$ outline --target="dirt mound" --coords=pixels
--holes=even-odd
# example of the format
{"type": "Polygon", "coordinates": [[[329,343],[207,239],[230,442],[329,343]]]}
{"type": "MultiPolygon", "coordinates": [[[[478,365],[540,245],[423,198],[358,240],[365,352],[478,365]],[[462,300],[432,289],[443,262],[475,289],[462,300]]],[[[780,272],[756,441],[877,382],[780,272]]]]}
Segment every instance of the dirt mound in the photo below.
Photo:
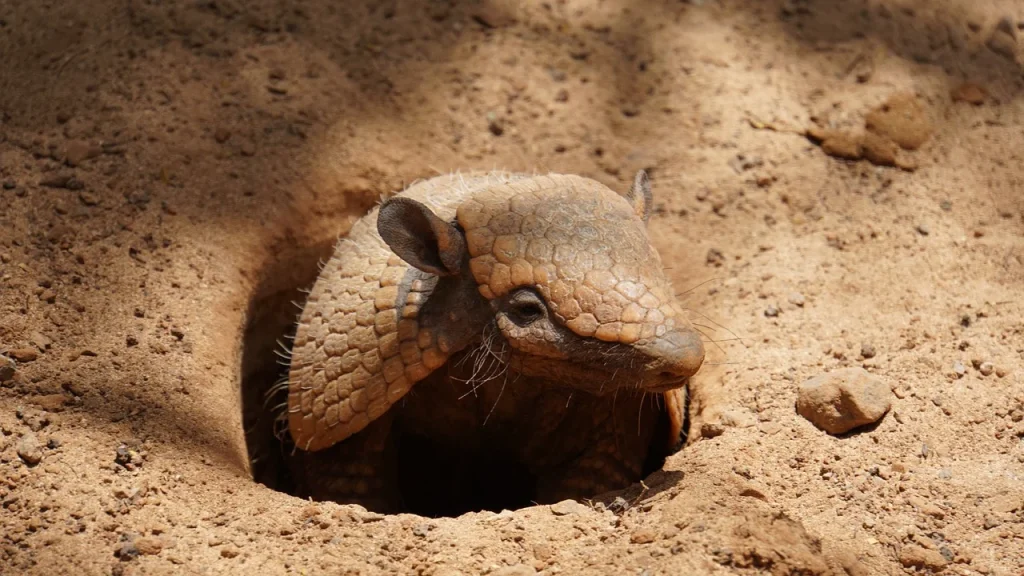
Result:
{"type": "Polygon", "coordinates": [[[0,355],[0,572],[24,574],[300,573],[531,574],[899,574],[903,573],[1014,574],[1024,565],[1024,167],[1023,13],[1017,0],[590,2],[342,2],[85,0],[12,4],[0,20],[0,355]],[[270,488],[274,469],[249,462],[241,382],[272,363],[275,343],[294,316],[266,303],[299,298],[337,237],[381,196],[435,173],[492,168],[582,174],[624,191],[638,168],[651,171],[656,205],[649,229],[674,284],[707,337],[708,360],[693,388],[689,443],[643,484],[589,501],[432,519],[406,514],[383,516],[352,506],[306,502],[270,488]],[[859,366],[892,388],[891,407],[875,424],[830,436],[796,414],[798,387],[817,375],[859,366]],[[914,126],[929,129],[899,152],[868,141],[895,137],[878,113],[893,101],[912,102],[914,126]],[[864,161],[829,156],[807,133],[850,136],[830,149],[864,161]]]}

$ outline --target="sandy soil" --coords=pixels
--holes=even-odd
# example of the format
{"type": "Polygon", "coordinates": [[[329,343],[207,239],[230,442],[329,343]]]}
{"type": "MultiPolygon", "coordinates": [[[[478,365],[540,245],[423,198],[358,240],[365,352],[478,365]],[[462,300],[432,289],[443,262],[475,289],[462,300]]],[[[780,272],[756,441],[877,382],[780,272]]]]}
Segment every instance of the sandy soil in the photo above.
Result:
{"type": "Polygon", "coordinates": [[[535,2],[43,0],[0,4],[0,350],[17,363],[0,365],[0,572],[7,574],[608,574],[1024,574],[1024,84],[1024,6],[1017,0],[696,1],[558,0],[535,2]],[[355,507],[308,503],[253,481],[241,413],[244,369],[275,337],[257,302],[307,283],[319,257],[376,198],[416,179],[454,170],[499,168],[580,173],[622,190],[641,166],[654,175],[657,210],[650,230],[686,303],[713,343],[695,393],[691,442],[648,480],[621,495],[631,506],[617,513],[584,503],[437,519],[377,515],[355,507]],[[863,366],[892,386],[892,409],[873,427],[840,437],[825,434],[795,413],[797,386],[811,377],[845,366],[863,366]],[[873,110],[903,93],[920,109],[894,130],[923,145],[866,161],[858,143],[873,110]]]}

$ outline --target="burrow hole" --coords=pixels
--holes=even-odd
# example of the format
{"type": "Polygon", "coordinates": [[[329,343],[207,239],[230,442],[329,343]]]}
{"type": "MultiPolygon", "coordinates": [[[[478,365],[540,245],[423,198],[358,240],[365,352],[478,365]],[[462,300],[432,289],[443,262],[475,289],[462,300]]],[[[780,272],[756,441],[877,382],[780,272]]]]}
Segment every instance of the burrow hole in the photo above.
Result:
{"type": "MultiPolygon", "coordinates": [[[[294,448],[285,432],[283,442],[275,432],[272,409],[287,399],[284,392],[268,398],[267,393],[288,372],[287,361],[278,353],[290,345],[300,308],[318,273],[318,263],[329,259],[333,246],[333,242],[307,248],[278,252],[279,258],[264,271],[264,280],[250,301],[249,320],[245,331],[242,365],[242,404],[246,443],[254,480],[272,489],[305,498],[289,470],[288,459],[294,448]]],[[[494,451],[455,453],[425,437],[406,434],[398,437],[398,479],[406,512],[430,517],[457,516],[467,512],[513,510],[534,505],[536,479],[512,458],[494,451]],[[467,470],[474,470],[473,477],[452,477],[452,471],[467,470]]],[[[653,444],[647,456],[644,477],[661,469],[668,452],[653,444]]],[[[659,419],[659,438],[667,437],[669,420],[663,409],[659,419]]],[[[688,420],[683,426],[684,441],[689,425],[688,420]]],[[[584,494],[581,499],[597,495],[584,494]]]]}

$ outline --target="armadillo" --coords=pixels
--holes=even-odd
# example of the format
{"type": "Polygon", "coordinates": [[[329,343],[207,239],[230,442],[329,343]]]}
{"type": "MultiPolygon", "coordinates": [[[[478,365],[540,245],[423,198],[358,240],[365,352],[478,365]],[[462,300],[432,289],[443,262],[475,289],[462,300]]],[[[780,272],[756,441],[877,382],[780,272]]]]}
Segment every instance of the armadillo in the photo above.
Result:
{"type": "Polygon", "coordinates": [[[641,170],[626,193],[619,193],[592,179],[566,174],[533,175],[499,172],[442,175],[418,182],[378,204],[342,237],[313,285],[298,321],[288,370],[286,424],[295,448],[296,474],[308,497],[363,504],[383,512],[403,509],[403,482],[427,483],[430,471],[403,468],[398,456],[403,438],[426,438],[447,459],[437,465],[462,466],[462,472],[448,471],[446,487],[453,492],[483,464],[471,454],[515,460],[530,480],[529,500],[540,503],[583,497],[626,487],[640,480],[651,444],[677,442],[683,423],[687,383],[705,361],[701,336],[687,319],[646,232],[653,201],[649,177],[641,170]],[[657,426],[657,413],[668,414],[670,426],[657,426]]]}

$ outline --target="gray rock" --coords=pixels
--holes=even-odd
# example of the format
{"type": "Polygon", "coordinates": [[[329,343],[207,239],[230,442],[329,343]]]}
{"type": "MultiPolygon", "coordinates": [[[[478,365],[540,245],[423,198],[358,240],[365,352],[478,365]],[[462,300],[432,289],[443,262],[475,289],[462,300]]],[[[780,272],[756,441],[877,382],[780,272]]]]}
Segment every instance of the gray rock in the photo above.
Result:
{"type": "Polygon", "coordinates": [[[831,434],[841,434],[867,424],[873,423],[881,419],[891,406],[891,390],[888,385],[861,368],[844,368],[814,377],[800,386],[796,407],[798,413],[817,427],[831,434]]]}
{"type": "Polygon", "coordinates": [[[33,466],[39,463],[42,458],[42,448],[35,434],[30,432],[21,437],[17,445],[17,452],[19,457],[29,466],[33,466]]]}

